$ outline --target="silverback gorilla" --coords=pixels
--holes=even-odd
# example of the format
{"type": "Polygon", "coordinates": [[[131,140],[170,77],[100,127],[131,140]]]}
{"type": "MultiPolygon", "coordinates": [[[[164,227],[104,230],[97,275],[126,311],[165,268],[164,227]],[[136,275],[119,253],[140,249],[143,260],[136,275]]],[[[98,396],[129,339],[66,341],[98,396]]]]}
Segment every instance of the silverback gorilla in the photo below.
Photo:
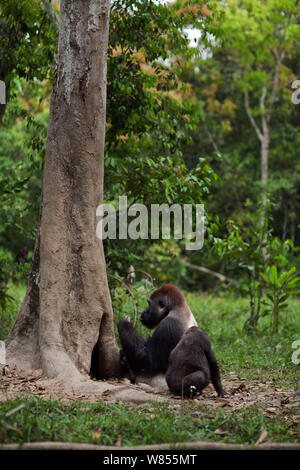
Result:
{"type": "Polygon", "coordinates": [[[192,326],[197,325],[193,315],[185,301],[184,296],[177,287],[171,284],[167,284],[152,293],[148,301],[148,307],[141,313],[141,320],[142,324],[150,329],[156,328],[153,335],[144,340],[135,333],[129,318],[125,317],[120,320],[117,325],[119,335],[122,349],[120,353],[120,363],[127,367],[130,372],[130,377],[133,382],[146,381],[145,379],[154,377],[159,374],[165,374],[168,367],[168,362],[170,354],[180,340],[186,330],[192,326]]]}
{"type": "Polygon", "coordinates": [[[219,370],[217,361],[211,348],[211,344],[208,336],[197,327],[192,327],[188,329],[170,355],[169,365],[166,375],[166,380],[169,388],[172,393],[178,395],[182,395],[190,398],[201,392],[211,381],[219,397],[225,397],[229,395],[224,391],[221,383],[219,370]]]}

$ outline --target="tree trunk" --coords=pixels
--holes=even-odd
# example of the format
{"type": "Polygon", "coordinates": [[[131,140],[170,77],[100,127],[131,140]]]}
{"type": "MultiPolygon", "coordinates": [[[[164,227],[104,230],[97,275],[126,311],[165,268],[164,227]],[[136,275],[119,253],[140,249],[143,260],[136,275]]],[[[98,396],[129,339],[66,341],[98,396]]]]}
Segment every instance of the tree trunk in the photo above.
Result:
{"type": "Polygon", "coordinates": [[[41,368],[48,377],[57,377],[63,382],[74,383],[90,373],[92,352],[98,363],[97,377],[105,378],[119,374],[119,352],[116,344],[113,327],[113,314],[108,284],[102,243],[96,236],[96,208],[102,201],[103,185],[106,96],[106,57],[108,36],[109,0],[62,0],[61,7],[58,55],[58,62],[51,99],[40,221],[29,284],[22,308],[13,328],[6,341],[7,362],[23,369],[41,368]]]}
{"type": "Polygon", "coordinates": [[[267,214],[267,194],[268,172],[268,161],[269,145],[270,143],[269,138],[268,129],[266,129],[263,135],[261,142],[261,171],[262,193],[262,203],[264,211],[261,216],[261,227],[264,228],[265,221],[267,214]]]}
{"type": "MultiPolygon", "coordinates": [[[[260,142],[261,150],[261,180],[263,188],[262,189],[262,203],[264,212],[261,216],[260,221],[261,228],[263,228],[266,220],[267,201],[267,197],[268,167],[268,158],[270,143],[269,128],[268,124],[272,115],[272,110],[276,94],[278,80],[279,66],[276,70],[270,108],[266,113],[265,102],[267,91],[266,86],[263,86],[262,93],[260,99],[260,106],[262,126],[262,131],[258,126],[252,113],[249,103],[249,94],[248,89],[245,89],[244,96],[244,103],[246,112],[260,142]]],[[[266,254],[265,248],[264,253],[266,254]]]]}

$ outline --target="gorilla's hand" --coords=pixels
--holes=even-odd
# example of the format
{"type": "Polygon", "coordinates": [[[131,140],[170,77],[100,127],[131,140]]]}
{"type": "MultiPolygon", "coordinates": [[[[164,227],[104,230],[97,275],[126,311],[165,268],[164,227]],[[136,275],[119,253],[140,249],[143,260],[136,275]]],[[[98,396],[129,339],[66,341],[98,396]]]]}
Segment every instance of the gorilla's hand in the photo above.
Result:
{"type": "Polygon", "coordinates": [[[120,364],[126,367],[128,367],[128,363],[127,358],[123,350],[121,348],[120,353],[120,364]]]}
{"type": "Polygon", "coordinates": [[[120,336],[120,333],[124,332],[124,334],[132,334],[134,331],[133,325],[132,325],[130,317],[126,316],[124,316],[118,321],[117,326],[117,328],[120,336]]]}
{"type": "Polygon", "coordinates": [[[119,321],[117,325],[118,329],[120,328],[118,327],[125,327],[129,324],[131,324],[131,320],[129,316],[126,316],[122,317],[119,321]]]}
{"type": "Polygon", "coordinates": [[[227,392],[223,390],[223,391],[218,394],[219,397],[224,398],[229,398],[230,396],[228,392],[227,394],[227,392]]]}

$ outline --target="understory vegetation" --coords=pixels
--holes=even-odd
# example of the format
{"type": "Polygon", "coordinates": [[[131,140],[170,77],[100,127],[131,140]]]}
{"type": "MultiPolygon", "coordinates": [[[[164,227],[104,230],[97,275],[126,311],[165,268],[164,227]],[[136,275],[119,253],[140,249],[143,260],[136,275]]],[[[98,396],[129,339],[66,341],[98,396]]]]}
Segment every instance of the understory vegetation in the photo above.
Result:
{"type": "Polygon", "coordinates": [[[175,406],[156,404],[131,405],[127,404],[109,404],[101,403],[93,404],[76,401],[70,404],[65,404],[59,401],[49,401],[34,397],[4,402],[0,409],[0,442],[7,443],[20,443],[36,441],[53,441],[90,443],[106,445],[138,445],[158,443],[190,442],[197,440],[201,440],[218,442],[255,444],[264,429],[268,430],[268,442],[300,442],[300,431],[294,419],[296,408],[288,410],[285,414],[267,417],[255,407],[231,413],[205,405],[201,405],[184,401],[175,406]]]}
{"type": "MultiPolygon", "coordinates": [[[[140,405],[54,400],[28,395],[10,399],[6,382],[0,371],[0,443],[20,443],[43,440],[82,442],[112,445],[129,445],[200,440],[255,444],[265,430],[269,442],[300,442],[299,400],[292,397],[299,392],[300,358],[292,344],[300,344],[300,132],[300,105],[292,102],[292,95],[299,95],[300,13],[298,0],[228,0],[224,2],[209,0],[162,2],[150,0],[112,0],[107,61],[107,101],[103,201],[117,208],[120,196],[127,195],[128,204],[142,204],[149,210],[152,204],[205,206],[205,232],[203,249],[193,251],[186,250],[185,240],[178,240],[170,227],[171,239],[163,239],[161,227],[158,239],[106,239],[103,243],[114,315],[115,333],[118,342],[116,324],[122,316],[129,315],[139,335],[150,335],[139,320],[150,293],[165,283],[175,283],[182,291],[199,325],[209,336],[220,367],[222,379],[232,395],[222,404],[212,395],[206,400],[178,400],[173,403],[140,405]]],[[[7,99],[0,110],[0,341],[7,337],[20,310],[25,295],[35,243],[40,204],[51,91],[56,68],[60,1],[2,0],[0,4],[0,80],[5,83],[7,99]],[[45,12],[44,3],[51,5],[54,20],[45,12]]]]}
{"type": "MultiPolygon", "coordinates": [[[[275,408],[271,401],[277,397],[278,390],[295,392],[299,387],[299,367],[292,362],[292,343],[299,338],[299,325],[298,316],[300,301],[296,299],[291,300],[278,334],[269,335],[272,325],[268,317],[261,318],[256,335],[250,335],[243,327],[249,312],[247,299],[230,294],[226,288],[220,287],[220,294],[205,294],[184,293],[200,327],[211,336],[212,346],[219,363],[223,382],[232,394],[221,406],[216,404],[216,392],[211,395],[209,403],[198,400],[178,400],[165,404],[150,403],[141,405],[118,403],[91,403],[76,401],[66,404],[64,400],[48,400],[27,394],[22,398],[4,401],[0,406],[0,443],[19,443],[39,441],[81,442],[108,445],[134,445],[182,442],[200,440],[217,442],[254,444],[265,429],[269,442],[300,442],[299,401],[292,402],[285,398],[275,408]],[[246,403],[240,408],[238,400],[245,400],[244,394],[252,390],[253,384],[257,384],[259,389],[266,386],[269,394],[255,403],[246,403]],[[236,391],[242,391],[242,397],[237,400],[236,391]]],[[[114,297],[115,320],[124,315],[129,315],[134,322],[134,308],[133,297],[122,287],[118,288],[114,297]]],[[[147,291],[145,284],[136,287],[138,293],[134,299],[139,313],[146,303],[147,291]]],[[[6,320],[8,329],[20,306],[15,304],[14,311],[10,311],[6,320]]],[[[150,333],[137,323],[137,331],[144,336],[150,333]]],[[[0,380],[2,396],[6,394],[6,383],[0,380]]],[[[15,292],[13,287],[10,292],[16,298],[21,290],[20,286],[15,292]]]]}

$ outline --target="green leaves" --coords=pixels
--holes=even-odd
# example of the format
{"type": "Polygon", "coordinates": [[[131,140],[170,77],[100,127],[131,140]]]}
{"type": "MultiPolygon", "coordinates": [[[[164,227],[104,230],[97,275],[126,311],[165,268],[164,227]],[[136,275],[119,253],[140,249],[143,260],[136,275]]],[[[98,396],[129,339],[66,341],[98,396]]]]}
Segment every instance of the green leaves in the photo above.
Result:
{"type": "Polygon", "coordinates": [[[278,271],[276,265],[272,265],[265,273],[261,272],[260,274],[266,284],[271,286],[276,289],[292,289],[296,286],[300,279],[297,275],[295,266],[284,272],[278,277],[278,271]]]}
{"type": "Polygon", "coordinates": [[[16,76],[28,79],[34,79],[44,80],[48,75],[54,71],[54,60],[57,48],[57,29],[50,23],[42,3],[35,0],[2,0],[0,7],[0,15],[1,19],[0,28],[0,77],[5,80],[7,84],[16,76]]]}
{"type": "Polygon", "coordinates": [[[279,275],[278,270],[276,265],[273,265],[266,270],[266,272],[260,272],[261,277],[265,284],[264,290],[267,298],[264,302],[266,307],[264,312],[272,315],[273,323],[273,331],[277,333],[280,320],[280,312],[287,309],[288,305],[287,301],[291,295],[300,293],[300,290],[297,290],[296,287],[300,280],[300,277],[297,276],[296,268],[293,267],[279,275]]]}
{"type": "Polygon", "coordinates": [[[227,221],[227,234],[223,238],[216,238],[214,244],[217,254],[227,263],[227,267],[233,269],[241,275],[247,272],[248,282],[240,284],[240,290],[249,296],[250,310],[250,317],[246,327],[251,326],[252,330],[256,328],[260,315],[270,315],[273,320],[273,331],[277,332],[280,319],[279,316],[281,311],[287,308],[287,300],[292,295],[300,292],[297,288],[300,278],[297,274],[295,266],[283,271],[284,267],[289,263],[287,256],[294,247],[291,240],[282,241],[277,237],[273,237],[273,229],[269,228],[270,218],[270,206],[268,210],[269,216],[264,218],[264,226],[261,226],[260,217],[263,209],[261,205],[257,220],[249,227],[240,227],[232,220],[227,221]],[[265,311],[261,312],[261,304],[265,305],[265,311]]]}

